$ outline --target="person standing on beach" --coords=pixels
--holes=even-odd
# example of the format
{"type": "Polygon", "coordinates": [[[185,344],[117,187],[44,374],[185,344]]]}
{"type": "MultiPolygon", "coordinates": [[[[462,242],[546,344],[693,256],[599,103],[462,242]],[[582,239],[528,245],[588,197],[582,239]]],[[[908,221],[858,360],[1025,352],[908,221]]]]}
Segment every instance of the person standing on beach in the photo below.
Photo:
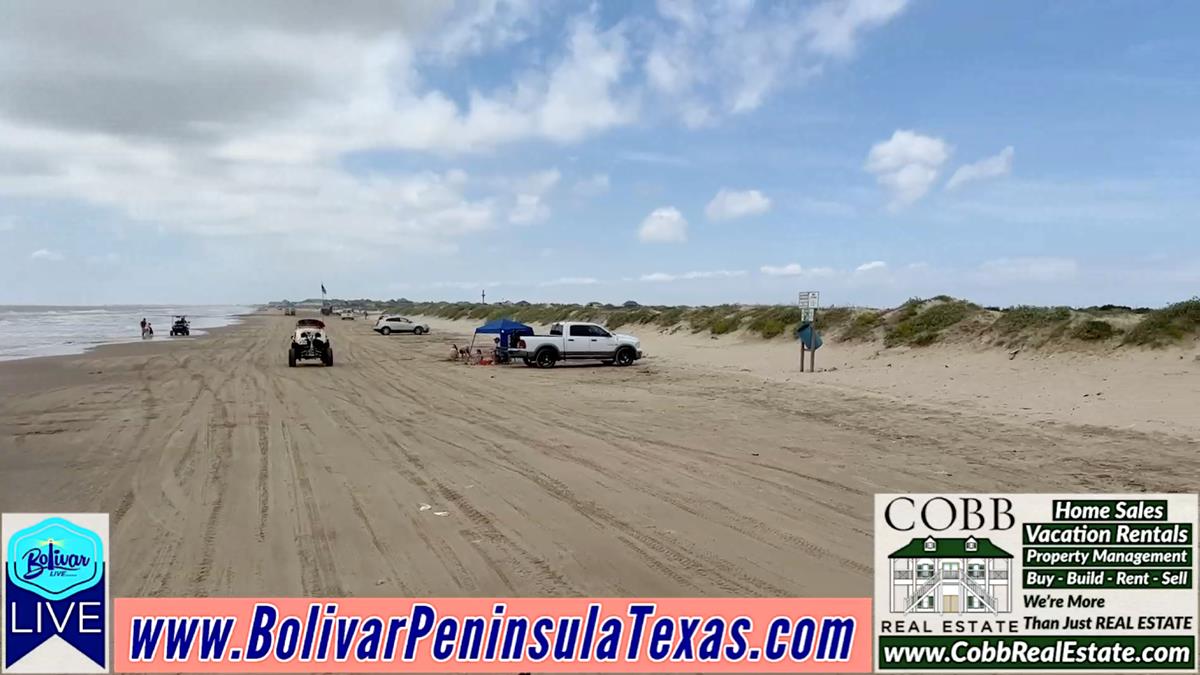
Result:
{"type": "Polygon", "coordinates": [[[147,322],[145,318],[143,317],[140,322],[141,332],[143,336],[145,335],[146,331],[147,322]]]}

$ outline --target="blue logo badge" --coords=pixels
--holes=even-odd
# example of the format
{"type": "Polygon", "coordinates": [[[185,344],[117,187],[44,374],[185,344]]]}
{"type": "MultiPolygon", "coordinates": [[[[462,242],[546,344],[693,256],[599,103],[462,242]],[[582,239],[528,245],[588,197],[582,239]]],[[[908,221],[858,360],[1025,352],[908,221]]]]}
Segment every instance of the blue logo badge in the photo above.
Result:
{"type": "Polygon", "coordinates": [[[26,672],[106,672],[108,657],[108,593],[104,546],[107,542],[107,514],[79,514],[71,520],[56,516],[36,516],[32,514],[3,514],[4,555],[3,606],[4,623],[2,647],[4,669],[12,669],[18,666],[26,672]],[[56,649],[43,652],[38,649],[52,637],[58,637],[75,651],[56,649]],[[13,527],[17,522],[35,524],[18,530],[13,527]]]}
{"type": "Polygon", "coordinates": [[[103,579],[103,544],[97,534],[56,516],[33,526],[14,533],[8,544],[9,577],[14,584],[50,600],[59,600],[94,586],[103,579]]]}

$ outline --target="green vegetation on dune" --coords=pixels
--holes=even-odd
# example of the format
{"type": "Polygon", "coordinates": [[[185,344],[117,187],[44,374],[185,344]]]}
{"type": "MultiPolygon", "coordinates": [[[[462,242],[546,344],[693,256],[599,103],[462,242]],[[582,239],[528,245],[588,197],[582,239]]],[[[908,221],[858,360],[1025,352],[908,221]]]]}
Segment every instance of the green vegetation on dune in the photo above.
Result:
{"type": "Polygon", "coordinates": [[[1111,323],[1101,320],[1090,319],[1078,324],[1072,332],[1071,336],[1078,340],[1091,342],[1108,340],[1114,337],[1118,332],[1111,323]]]}
{"type": "Polygon", "coordinates": [[[884,312],[865,311],[855,315],[841,333],[841,339],[852,341],[865,341],[873,339],[877,330],[884,322],[884,312]]]}
{"type": "MultiPolygon", "coordinates": [[[[816,313],[815,322],[818,330],[824,332],[829,332],[843,327],[853,320],[854,314],[854,310],[847,307],[830,307],[816,313]]],[[[797,308],[796,321],[799,321],[799,311],[797,308]]]]}
{"type": "Polygon", "coordinates": [[[1056,328],[1072,319],[1071,309],[1064,307],[1040,307],[1023,305],[1011,307],[1002,311],[1001,315],[992,323],[992,329],[1002,335],[1010,335],[1016,333],[1056,328]]]}
{"type": "MultiPolygon", "coordinates": [[[[614,330],[626,326],[654,326],[660,329],[668,329],[680,326],[695,333],[708,332],[717,336],[743,330],[768,339],[794,331],[800,322],[801,312],[796,306],[758,306],[726,305],[693,307],[683,306],[621,306],[593,303],[586,305],[519,303],[515,304],[437,303],[396,302],[390,305],[388,311],[430,316],[448,319],[491,320],[502,316],[533,325],[544,326],[557,321],[570,320],[599,322],[614,330]]],[[[832,330],[850,321],[853,311],[845,308],[830,308],[817,313],[817,319],[820,330],[832,330]]]]}
{"type": "Polygon", "coordinates": [[[1159,347],[1166,346],[1200,332],[1200,296],[1147,313],[1139,323],[1131,329],[1124,340],[1125,344],[1159,347]]]}
{"type": "Polygon", "coordinates": [[[917,298],[911,299],[900,307],[893,323],[887,328],[884,338],[885,347],[904,345],[925,346],[938,341],[945,331],[969,318],[982,309],[972,303],[943,296],[939,296],[929,301],[923,301],[917,298]]]}
{"type": "MultiPolygon", "coordinates": [[[[1016,306],[1004,309],[984,308],[964,300],[942,295],[929,299],[913,298],[891,311],[830,306],[817,312],[815,322],[828,341],[868,342],[882,338],[884,346],[924,346],[965,336],[982,344],[1070,348],[1070,344],[1116,342],[1130,345],[1165,346],[1200,333],[1200,297],[1154,311],[1110,305],[1087,308],[1016,306]]],[[[499,304],[394,301],[380,304],[393,312],[479,322],[505,317],[540,327],[562,320],[595,321],[613,329],[673,332],[681,330],[718,336],[739,332],[764,338],[792,337],[801,320],[801,309],[792,305],[645,306],[629,302],[620,305],[606,304],[507,303],[499,304]]]]}
{"type": "Polygon", "coordinates": [[[772,338],[794,330],[801,320],[801,310],[794,306],[768,306],[754,309],[747,325],[749,331],[760,335],[765,338],[772,338]]]}

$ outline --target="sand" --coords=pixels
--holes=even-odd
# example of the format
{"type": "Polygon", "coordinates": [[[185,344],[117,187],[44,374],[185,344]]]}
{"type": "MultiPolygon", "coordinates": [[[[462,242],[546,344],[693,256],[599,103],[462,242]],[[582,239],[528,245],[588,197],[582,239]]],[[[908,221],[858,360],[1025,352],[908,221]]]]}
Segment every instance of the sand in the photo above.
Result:
{"type": "Polygon", "coordinates": [[[871,594],[871,495],[891,491],[1195,491],[1200,484],[1196,407],[1200,400],[1200,366],[1190,351],[1043,357],[939,348],[913,352],[830,345],[819,353],[818,366],[838,370],[800,375],[792,343],[643,332],[648,358],[630,368],[572,365],[546,370],[517,367],[470,367],[444,360],[465,324],[435,322],[433,335],[378,337],[364,320],[330,322],[338,360],[334,368],[285,366],[291,317],[257,316],[203,338],[105,347],[88,354],[0,364],[0,511],[103,511],[111,513],[114,596],[266,595],[351,596],[638,595],[759,596],[863,596],[871,594]]]}

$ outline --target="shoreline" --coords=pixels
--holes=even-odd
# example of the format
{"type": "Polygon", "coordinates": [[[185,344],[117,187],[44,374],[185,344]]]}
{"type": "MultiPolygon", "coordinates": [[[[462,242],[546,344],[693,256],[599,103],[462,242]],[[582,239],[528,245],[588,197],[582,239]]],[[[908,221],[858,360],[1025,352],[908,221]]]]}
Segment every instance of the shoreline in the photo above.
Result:
{"type": "MultiPolygon", "coordinates": [[[[164,342],[186,342],[190,340],[201,340],[224,329],[232,328],[251,317],[264,315],[262,310],[234,313],[228,316],[228,323],[209,328],[195,328],[192,335],[184,337],[171,336],[169,327],[149,339],[131,336],[126,339],[121,339],[82,346],[82,351],[60,354],[34,354],[34,356],[10,358],[0,358],[0,368],[6,364],[21,363],[39,359],[55,359],[87,356],[110,347],[123,347],[160,345],[164,342]]],[[[31,307],[53,306],[68,309],[89,309],[88,305],[78,307],[63,305],[27,305],[31,307]]],[[[145,307],[149,305],[105,305],[111,307],[145,307]]],[[[174,305],[162,305],[167,308],[174,305]]]]}
{"type": "MultiPolygon", "coordinates": [[[[5,305],[6,308],[18,308],[22,310],[47,310],[54,315],[79,312],[106,313],[116,310],[172,310],[185,309],[181,313],[193,318],[193,326],[198,320],[201,325],[193,328],[191,337],[171,337],[169,321],[150,339],[142,338],[132,331],[126,336],[119,334],[110,335],[98,342],[84,342],[72,340],[39,344],[30,340],[30,344],[38,344],[38,348],[50,350],[54,353],[0,356],[0,364],[28,361],[35,359],[81,356],[93,353],[99,349],[120,345],[159,344],[163,341],[179,342],[206,337],[210,333],[236,325],[247,318],[263,313],[261,306],[248,311],[225,313],[211,316],[200,314],[197,320],[189,310],[228,307],[251,307],[240,305],[163,305],[159,306],[141,305],[70,306],[66,305],[5,305]],[[202,325],[213,321],[220,321],[222,325],[212,326],[202,325]]],[[[19,328],[15,335],[19,340],[23,335],[19,328]]],[[[52,326],[50,331],[61,330],[60,326],[52,326]]],[[[137,329],[136,320],[133,321],[133,330],[137,329]]],[[[152,317],[152,312],[145,312],[145,316],[152,317]]],[[[18,321],[22,320],[18,313],[18,321]]]]}
{"type": "Polygon", "coordinates": [[[173,349],[182,349],[208,342],[212,339],[250,325],[254,318],[266,316],[261,311],[236,315],[234,322],[218,327],[204,329],[204,334],[183,338],[164,335],[161,341],[158,337],[148,340],[136,339],[126,342],[115,342],[92,345],[80,353],[33,356],[0,361],[0,379],[12,392],[30,393],[50,390],[56,388],[86,382],[89,374],[103,374],[103,371],[95,372],[94,364],[88,363],[94,359],[116,360],[148,359],[173,349]]]}

